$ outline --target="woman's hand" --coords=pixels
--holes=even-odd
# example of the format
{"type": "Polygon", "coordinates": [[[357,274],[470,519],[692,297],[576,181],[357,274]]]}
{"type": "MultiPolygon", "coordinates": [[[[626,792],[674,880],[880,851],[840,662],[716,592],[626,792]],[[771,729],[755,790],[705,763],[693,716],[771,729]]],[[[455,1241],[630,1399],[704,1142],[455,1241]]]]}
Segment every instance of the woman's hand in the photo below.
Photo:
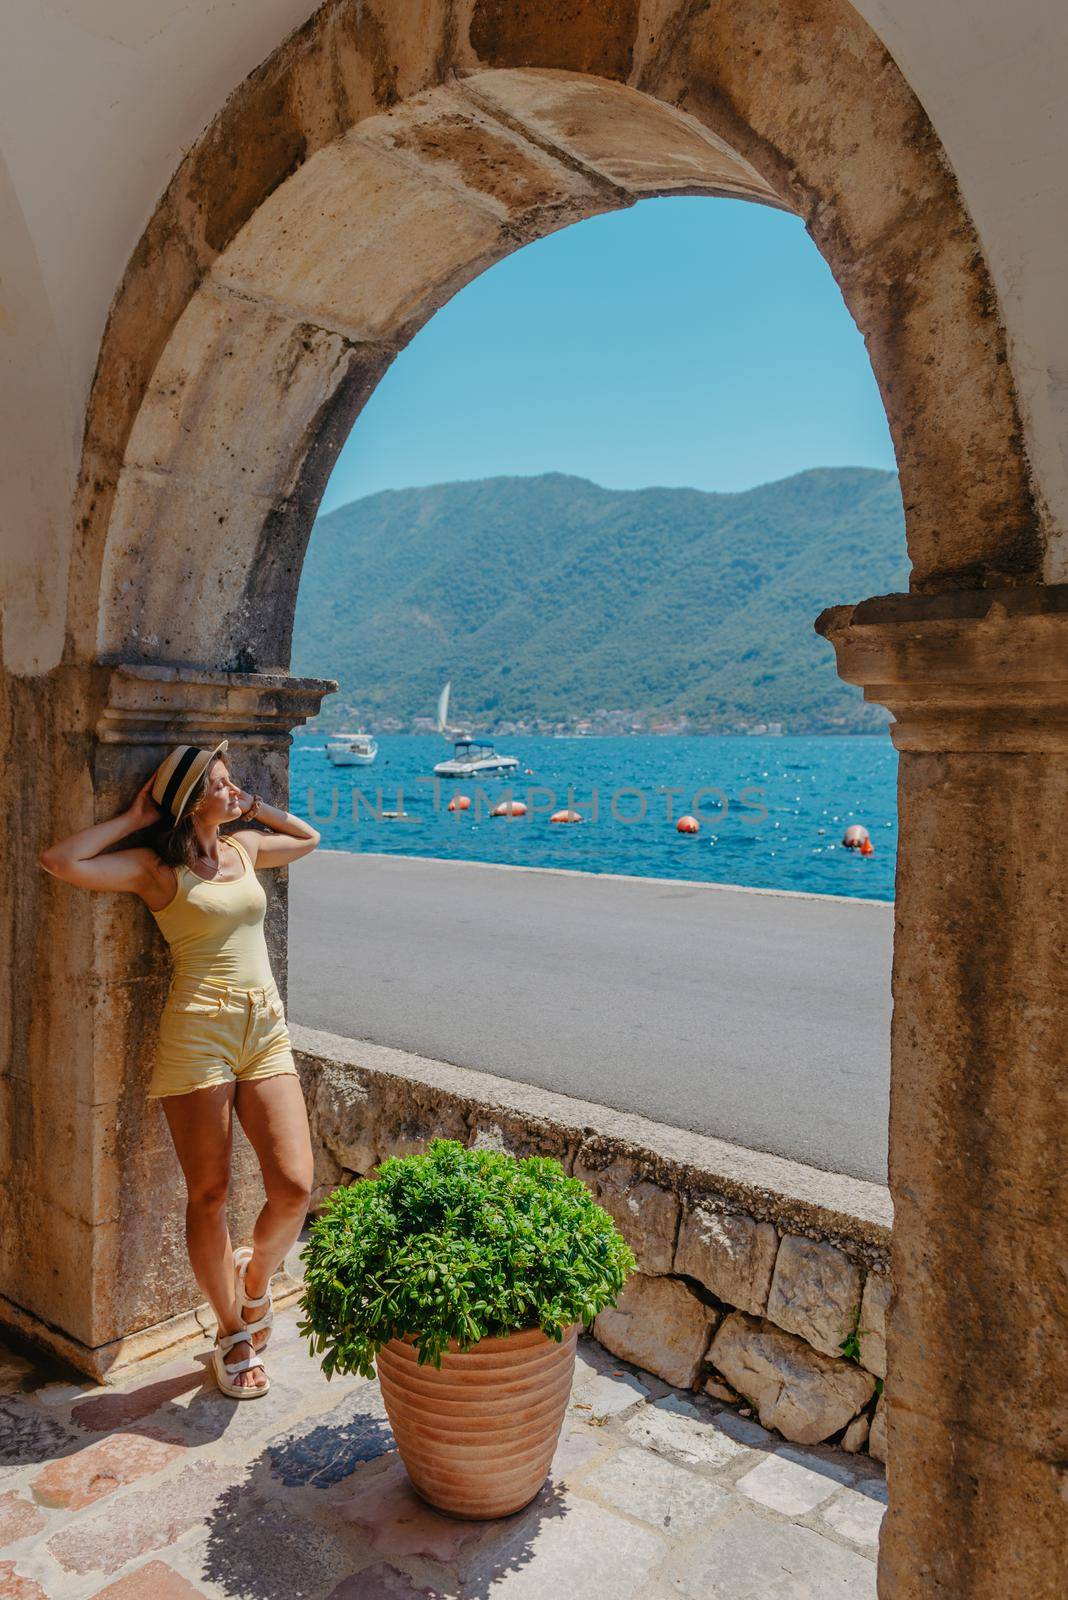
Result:
{"type": "Polygon", "coordinates": [[[162,810],[152,798],[150,791],[156,776],[155,770],[141,787],[125,814],[137,829],[154,824],[162,815],[162,810]]]}
{"type": "Polygon", "coordinates": [[[252,804],[254,796],[249,792],[241,790],[239,786],[232,784],[236,799],[240,804],[242,812],[246,811],[252,804]]]}

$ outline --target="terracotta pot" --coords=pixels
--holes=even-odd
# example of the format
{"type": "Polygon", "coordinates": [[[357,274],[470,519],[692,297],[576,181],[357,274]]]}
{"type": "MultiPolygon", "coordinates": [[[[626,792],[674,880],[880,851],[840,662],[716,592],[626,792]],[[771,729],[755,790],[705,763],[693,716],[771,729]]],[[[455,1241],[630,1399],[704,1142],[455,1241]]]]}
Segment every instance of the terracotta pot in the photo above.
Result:
{"type": "Polygon", "coordinates": [[[465,1353],[450,1344],[438,1370],[431,1364],[419,1365],[411,1339],[392,1340],[377,1353],[377,1368],[387,1414],[407,1473],[419,1494],[438,1509],[458,1518],[481,1520],[510,1515],[530,1502],[544,1483],[556,1446],[572,1385],[578,1330],[576,1323],[558,1345],[538,1329],[482,1340],[465,1353]]]}

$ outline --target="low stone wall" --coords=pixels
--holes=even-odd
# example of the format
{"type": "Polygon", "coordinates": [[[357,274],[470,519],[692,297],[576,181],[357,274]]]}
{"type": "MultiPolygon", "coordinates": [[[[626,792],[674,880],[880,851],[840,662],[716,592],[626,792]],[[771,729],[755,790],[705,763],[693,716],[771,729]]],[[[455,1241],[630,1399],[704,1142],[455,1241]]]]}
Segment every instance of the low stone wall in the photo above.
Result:
{"type": "Polygon", "coordinates": [[[886,1189],[509,1080],[293,1025],[291,1032],[310,1114],[316,1157],[315,1205],[336,1185],[369,1174],[383,1157],[418,1152],[437,1135],[514,1154],[552,1155],[587,1185],[627,1238],[639,1263],[617,1306],[598,1315],[592,1332],[608,1350],[679,1387],[697,1389],[758,1415],[762,1425],[807,1445],[831,1439],[886,1460],[883,1398],[891,1202],[886,1189]]]}

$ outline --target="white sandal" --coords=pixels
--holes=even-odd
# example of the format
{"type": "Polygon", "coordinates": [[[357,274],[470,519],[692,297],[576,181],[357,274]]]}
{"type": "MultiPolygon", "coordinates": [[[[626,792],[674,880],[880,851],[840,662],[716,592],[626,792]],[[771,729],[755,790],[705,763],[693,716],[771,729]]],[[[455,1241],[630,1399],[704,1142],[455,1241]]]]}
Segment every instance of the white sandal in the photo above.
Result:
{"type": "MultiPolygon", "coordinates": [[[[266,1349],[270,1339],[270,1333],[273,1323],[273,1304],[269,1279],[265,1292],[260,1297],[251,1297],[246,1293],[244,1280],[248,1265],[254,1255],[251,1247],[243,1246],[233,1252],[235,1271],[235,1287],[239,1317],[244,1306],[267,1306],[267,1310],[255,1321],[243,1325],[250,1336],[266,1329],[267,1336],[258,1348],[260,1352],[266,1349]]],[[[252,1348],[257,1349],[253,1343],[252,1348]]]]}
{"type": "Polygon", "coordinates": [[[265,1382],[257,1385],[240,1385],[232,1381],[236,1374],[257,1366],[265,1367],[261,1358],[257,1353],[230,1366],[225,1363],[225,1354],[240,1342],[248,1342],[248,1331],[243,1328],[233,1333],[217,1336],[212,1353],[212,1364],[220,1390],[238,1401],[261,1396],[267,1392],[270,1386],[270,1379],[265,1376],[265,1382]]]}

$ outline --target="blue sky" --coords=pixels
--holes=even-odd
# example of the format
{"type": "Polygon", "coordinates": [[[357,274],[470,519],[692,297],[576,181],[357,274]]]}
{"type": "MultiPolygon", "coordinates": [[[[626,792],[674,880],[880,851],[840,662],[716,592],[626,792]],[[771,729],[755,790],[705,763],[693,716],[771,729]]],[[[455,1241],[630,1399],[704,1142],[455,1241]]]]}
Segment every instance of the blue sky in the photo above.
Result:
{"type": "Polygon", "coordinates": [[[734,492],[814,466],[857,465],[894,468],[893,447],[862,339],[825,264],[797,218],[746,202],[680,198],[642,202],[627,211],[590,219],[524,248],[486,272],[444,306],[395,361],[358,420],[337,462],[321,507],[324,511],[382,489],[508,474],[575,473],[610,487],[683,486],[734,492]]]}

